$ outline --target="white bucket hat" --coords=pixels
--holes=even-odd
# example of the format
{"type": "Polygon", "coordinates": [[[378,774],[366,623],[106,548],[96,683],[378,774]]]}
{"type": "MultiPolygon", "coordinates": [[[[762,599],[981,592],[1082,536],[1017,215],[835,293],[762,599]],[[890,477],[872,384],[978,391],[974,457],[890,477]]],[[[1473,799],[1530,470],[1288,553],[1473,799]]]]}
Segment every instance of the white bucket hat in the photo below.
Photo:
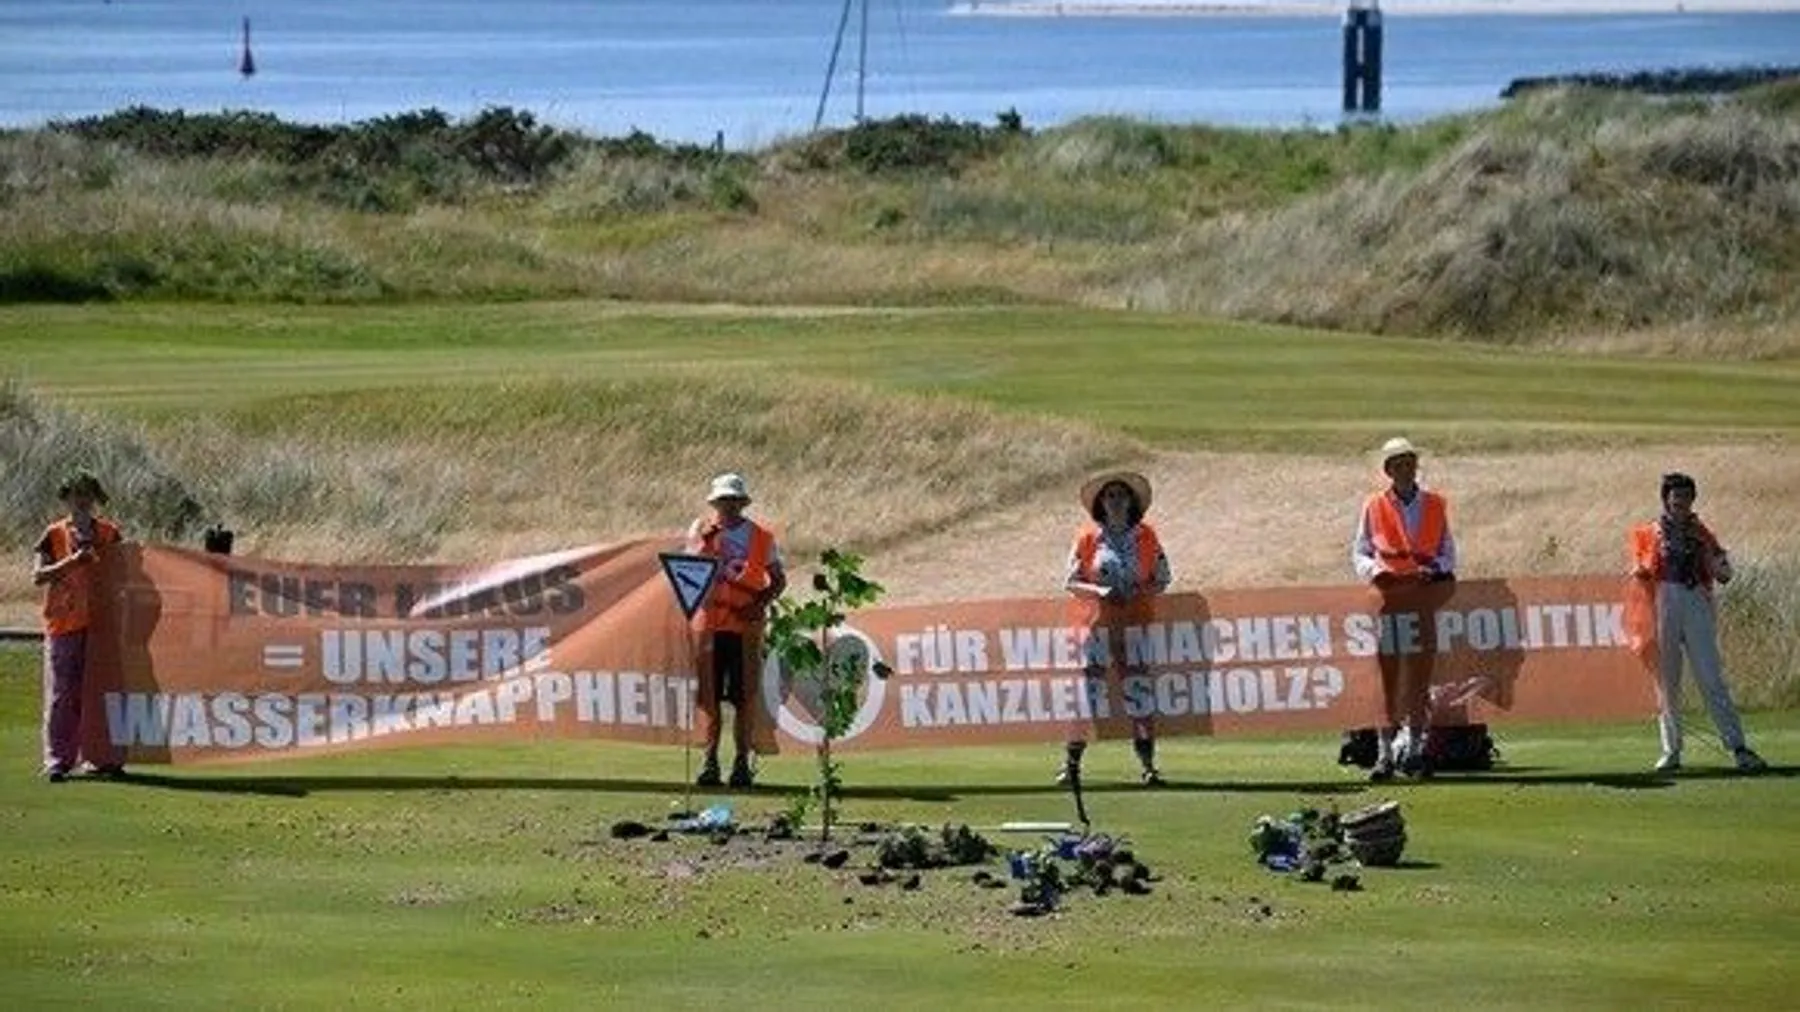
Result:
{"type": "Polygon", "coordinates": [[[1405,437],[1395,437],[1386,441],[1380,449],[1378,456],[1380,464],[1385,468],[1386,464],[1396,457],[1410,455],[1416,458],[1421,455],[1419,449],[1405,437]]]}
{"type": "Polygon", "coordinates": [[[741,475],[734,473],[720,474],[712,480],[707,502],[712,503],[728,499],[738,499],[747,502],[751,501],[746,482],[741,475]]]}

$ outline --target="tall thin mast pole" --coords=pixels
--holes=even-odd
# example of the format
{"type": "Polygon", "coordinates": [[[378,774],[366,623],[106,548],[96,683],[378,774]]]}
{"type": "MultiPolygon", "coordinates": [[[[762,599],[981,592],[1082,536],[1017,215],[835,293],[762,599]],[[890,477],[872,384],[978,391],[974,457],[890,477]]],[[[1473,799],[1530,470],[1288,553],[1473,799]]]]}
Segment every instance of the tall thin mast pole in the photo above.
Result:
{"type": "Polygon", "coordinates": [[[856,112],[856,122],[861,123],[864,119],[864,99],[867,59],[869,0],[861,0],[861,23],[859,45],[858,78],[856,112]]]}
{"type": "Polygon", "coordinates": [[[833,46],[823,87],[813,122],[813,130],[817,131],[821,124],[835,71],[849,17],[851,0],[845,0],[833,46]]]}

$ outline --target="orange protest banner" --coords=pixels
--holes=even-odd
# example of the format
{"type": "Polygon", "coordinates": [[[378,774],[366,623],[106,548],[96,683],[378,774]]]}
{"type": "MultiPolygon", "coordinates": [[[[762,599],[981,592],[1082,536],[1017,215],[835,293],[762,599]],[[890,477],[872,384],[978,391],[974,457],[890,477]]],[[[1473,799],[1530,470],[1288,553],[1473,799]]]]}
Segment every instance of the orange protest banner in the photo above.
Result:
{"type": "MultiPolygon", "coordinates": [[[[674,539],[634,541],[479,566],[317,566],[134,545],[108,555],[90,637],[86,734],[135,763],[240,761],[374,748],[552,737],[679,745],[692,732],[695,677],[692,636],[658,555],[677,547],[674,539]]],[[[868,679],[855,723],[837,748],[943,747],[1129,736],[1134,722],[1150,720],[1159,736],[1339,730],[1382,723],[1382,659],[1430,660],[1435,722],[1614,719],[1654,713],[1654,685],[1642,666],[1642,632],[1629,630],[1626,595],[1614,577],[1569,577],[1431,585],[1387,597],[1358,586],[1230,590],[1165,595],[1124,608],[1058,600],[1009,600],[872,609],[854,614],[828,647],[892,666],[890,679],[868,679]]],[[[766,748],[804,748],[817,743],[816,699],[770,660],[756,689],[766,748]]]]}
{"type": "MultiPolygon", "coordinates": [[[[1167,595],[1112,613],[1056,601],[1001,601],[872,610],[853,616],[844,636],[894,668],[891,679],[871,684],[849,737],[834,747],[843,749],[1129,737],[1134,721],[1151,720],[1159,736],[1347,729],[1382,724],[1381,656],[1409,662],[1432,653],[1433,722],[1442,725],[1501,720],[1595,720],[1638,717],[1655,711],[1652,682],[1630,645],[1619,579],[1608,576],[1457,583],[1385,598],[1363,587],[1253,589],[1167,595]]],[[[807,706],[772,668],[764,672],[765,702],[778,719],[783,740],[817,741],[807,706]]]]}
{"type": "Polygon", "coordinates": [[[691,720],[693,677],[688,627],[669,589],[658,555],[679,542],[641,541],[526,558],[487,566],[316,566],[133,545],[107,555],[90,638],[84,734],[124,750],[127,762],[208,762],[322,753],[390,746],[544,737],[603,737],[626,741],[680,743],[691,720]]]}

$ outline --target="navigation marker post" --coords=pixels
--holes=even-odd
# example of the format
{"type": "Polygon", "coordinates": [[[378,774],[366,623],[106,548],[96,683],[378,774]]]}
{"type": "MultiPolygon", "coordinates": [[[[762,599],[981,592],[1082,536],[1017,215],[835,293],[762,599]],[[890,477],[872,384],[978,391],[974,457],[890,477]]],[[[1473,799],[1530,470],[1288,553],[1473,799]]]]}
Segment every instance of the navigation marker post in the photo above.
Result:
{"type": "Polygon", "coordinates": [[[1378,0],[1351,0],[1344,18],[1343,39],[1343,111],[1346,118],[1371,119],[1379,115],[1381,103],[1383,44],[1383,21],[1378,0]]]}
{"type": "Polygon", "coordinates": [[[691,753],[695,700],[699,690],[698,679],[703,676],[697,669],[697,653],[693,648],[691,624],[715,581],[720,567],[720,561],[717,557],[671,552],[659,553],[659,559],[677,605],[689,627],[684,629],[684,640],[687,644],[691,668],[695,668],[695,684],[686,695],[687,704],[683,730],[684,751],[683,818],[691,816],[693,809],[691,796],[693,783],[691,753]]]}

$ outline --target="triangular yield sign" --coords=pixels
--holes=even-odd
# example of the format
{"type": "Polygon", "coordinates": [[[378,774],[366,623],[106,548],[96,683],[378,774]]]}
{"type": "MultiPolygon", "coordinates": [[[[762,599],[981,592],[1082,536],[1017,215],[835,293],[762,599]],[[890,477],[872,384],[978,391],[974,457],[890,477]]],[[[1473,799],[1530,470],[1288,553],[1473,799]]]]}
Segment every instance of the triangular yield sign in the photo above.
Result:
{"type": "Polygon", "coordinates": [[[664,552],[659,554],[660,561],[684,616],[691,620],[700,607],[716,576],[720,563],[715,557],[664,552]]]}

